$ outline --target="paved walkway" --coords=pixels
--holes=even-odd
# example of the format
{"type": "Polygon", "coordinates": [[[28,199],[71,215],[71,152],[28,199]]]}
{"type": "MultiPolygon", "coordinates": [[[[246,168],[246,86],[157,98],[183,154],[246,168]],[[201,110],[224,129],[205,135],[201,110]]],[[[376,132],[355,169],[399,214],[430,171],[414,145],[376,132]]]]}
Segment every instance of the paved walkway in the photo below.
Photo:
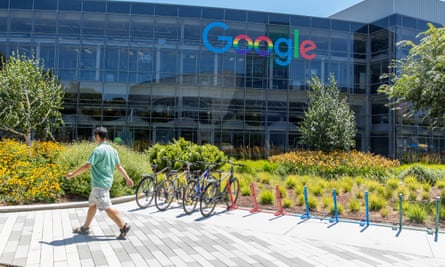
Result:
{"type": "Polygon", "coordinates": [[[72,228],[81,225],[86,215],[86,208],[71,204],[70,208],[58,209],[64,205],[54,205],[49,209],[17,212],[10,208],[0,207],[0,265],[37,266],[286,266],[445,266],[445,234],[440,233],[436,243],[434,235],[430,235],[425,231],[405,229],[399,232],[387,227],[372,225],[365,228],[354,222],[341,222],[333,224],[326,220],[315,219],[303,220],[298,216],[286,215],[278,217],[271,213],[252,213],[241,209],[226,211],[218,206],[215,214],[211,217],[203,219],[198,211],[188,217],[177,205],[164,212],[158,212],[155,207],[139,209],[134,200],[116,204],[123,217],[132,227],[127,240],[116,240],[118,229],[104,212],[98,213],[91,227],[94,233],[90,236],[72,235],[72,228]]]}

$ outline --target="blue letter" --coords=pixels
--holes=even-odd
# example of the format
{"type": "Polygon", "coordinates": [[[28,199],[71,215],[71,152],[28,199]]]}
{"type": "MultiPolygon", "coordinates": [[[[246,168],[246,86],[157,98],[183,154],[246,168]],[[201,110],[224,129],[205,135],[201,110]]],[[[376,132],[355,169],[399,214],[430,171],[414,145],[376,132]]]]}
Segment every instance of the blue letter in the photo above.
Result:
{"type": "Polygon", "coordinates": [[[274,49],[275,52],[280,58],[276,58],[275,61],[278,65],[283,66],[288,66],[290,63],[292,59],[292,42],[290,39],[280,38],[275,42],[274,49]],[[280,51],[279,47],[281,43],[283,43],[287,44],[287,51],[284,52],[280,51]],[[286,60],[284,61],[280,59],[281,58],[285,58],[286,60]]]}
{"type": "Polygon", "coordinates": [[[218,40],[221,41],[227,41],[226,45],[222,48],[217,48],[213,46],[209,43],[208,36],[210,30],[215,27],[220,27],[227,31],[228,27],[225,23],[219,22],[213,22],[206,26],[203,32],[203,34],[202,39],[204,44],[211,52],[218,53],[223,53],[228,50],[229,50],[232,44],[232,41],[233,37],[227,36],[218,36],[218,40]]]}

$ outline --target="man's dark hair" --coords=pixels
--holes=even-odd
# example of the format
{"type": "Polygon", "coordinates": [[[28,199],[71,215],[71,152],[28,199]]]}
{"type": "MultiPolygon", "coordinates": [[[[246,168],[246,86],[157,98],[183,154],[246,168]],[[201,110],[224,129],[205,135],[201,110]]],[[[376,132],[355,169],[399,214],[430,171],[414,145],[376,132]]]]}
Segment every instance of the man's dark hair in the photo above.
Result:
{"type": "Polygon", "coordinates": [[[107,138],[108,136],[108,132],[106,128],[104,127],[97,127],[94,132],[94,135],[98,134],[100,138],[103,139],[107,138]]]}

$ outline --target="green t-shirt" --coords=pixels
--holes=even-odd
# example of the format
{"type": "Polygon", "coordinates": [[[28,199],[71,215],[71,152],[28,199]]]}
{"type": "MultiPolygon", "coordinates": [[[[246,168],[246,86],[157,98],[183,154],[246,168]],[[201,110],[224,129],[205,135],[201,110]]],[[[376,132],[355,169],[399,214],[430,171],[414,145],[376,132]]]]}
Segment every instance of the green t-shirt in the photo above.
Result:
{"type": "Polygon", "coordinates": [[[112,185],[113,181],[113,175],[116,165],[120,163],[117,151],[109,144],[104,142],[97,146],[89,157],[87,161],[89,163],[92,165],[91,169],[91,173],[92,177],[91,184],[94,187],[105,188],[110,189],[112,185]]]}

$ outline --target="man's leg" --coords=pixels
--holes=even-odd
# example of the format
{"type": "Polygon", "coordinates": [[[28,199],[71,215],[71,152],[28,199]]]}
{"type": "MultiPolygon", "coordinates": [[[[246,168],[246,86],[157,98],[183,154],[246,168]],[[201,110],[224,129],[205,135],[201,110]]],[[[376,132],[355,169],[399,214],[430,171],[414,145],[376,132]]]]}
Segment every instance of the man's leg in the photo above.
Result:
{"type": "Polygon", "coordinates": [[[86,229],[88,229],[95,215],[97,210],[96,205],[89,205],[88,211],[87,212],[87,216],[84,223],[83,227],[86,229]]]}
{"type": "Polygon", "coordinates": [[[119,214],[118,210],[113,207],[110,207],[106,209],[107,216],[108,215],[118,226],[121,230],[124,225],[124,223],[121,218],[119,214]]]}

